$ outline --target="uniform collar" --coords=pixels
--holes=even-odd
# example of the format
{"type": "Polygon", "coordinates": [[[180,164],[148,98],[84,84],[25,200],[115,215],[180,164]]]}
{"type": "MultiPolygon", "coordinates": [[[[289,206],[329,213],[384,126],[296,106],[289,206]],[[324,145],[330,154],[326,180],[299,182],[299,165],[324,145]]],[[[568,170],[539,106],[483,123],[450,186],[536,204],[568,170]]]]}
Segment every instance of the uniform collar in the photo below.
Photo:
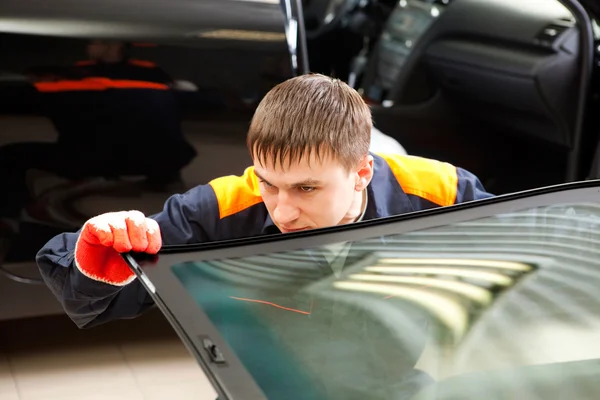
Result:
{"type": "Polygon", "coordinates": [[[381,157],[375,154],[371,154],[374,159],[374,170],[372,179],[367,188],[367,191],[369,199],[363,220],[367,220],[387,217],[415,211],[411,201],[403,190],[396,177],[385,160],[381,157]]]}
{"type": "Polygon", "coordinates": [[[273,234],[281,233],[281,232],[277,227],[272,220],[270,215],[267,210],[266,217],[265,222],[264,222],[262,230],[262,234],[266,235],[273,234]]]}

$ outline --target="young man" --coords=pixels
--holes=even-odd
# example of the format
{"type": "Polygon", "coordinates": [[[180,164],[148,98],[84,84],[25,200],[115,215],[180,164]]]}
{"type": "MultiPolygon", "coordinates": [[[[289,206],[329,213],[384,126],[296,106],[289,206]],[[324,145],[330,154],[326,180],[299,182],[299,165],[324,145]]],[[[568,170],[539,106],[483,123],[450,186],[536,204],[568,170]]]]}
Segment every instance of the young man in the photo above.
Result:
{"type": "Polygon", "coordinates": [[[279,84],[266,95],[257,108],[248,132],[247,143],[254,165],[246,169],[243,175],[222,177],[168,199],[162,212],[148,218],[136,211],[108,213],[91,218],[78,233],[62,233],[49,241],[38,253],[37,262],[47,285],[61,302],[66,312],[79,327],[91,327],[114,319],[135,317],[153,305],[152,301],[118,253],[132,251],[156,254],[163,244],[183,244],[230,239],[274,233],[284,233],[333,226],[490,197],[475,176],[464,170],[438,161],[402,155],[369,153],[372,122],[370,110],[357,92],[341,81],[315,74],[296,77],[279,84]]]}

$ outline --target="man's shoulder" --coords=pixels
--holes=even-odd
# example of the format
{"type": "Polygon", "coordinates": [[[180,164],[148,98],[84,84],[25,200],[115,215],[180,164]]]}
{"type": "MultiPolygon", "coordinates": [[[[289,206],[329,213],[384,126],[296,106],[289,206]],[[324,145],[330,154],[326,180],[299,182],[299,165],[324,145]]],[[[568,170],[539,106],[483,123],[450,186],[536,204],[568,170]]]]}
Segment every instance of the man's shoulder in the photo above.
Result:
{"type": "Polygon", "coordinates": [[[387,166],[404,192],[408,195],[413,195],[427,200],[441,206],[448,206],[454,204],[456,200],[458,185],[458,176],[457,169],[454,165],[436,160],[422,157],[406,155],[386,153],[375,153],[387,166]]]}
{"type": "Polygon", "coordinates": [[[239,213],[253,206],[263,202],[259,187],[258,179],[255,174],[253,167],[247,167],[242,175],[232,175],[216,178],[210,181],[208,185],[213,191],[215,195],[219,210],[219,218],[222,219],[239,213]]]}
{"type": "Polygon", "coordinates": [[[198,185],[181,194],[172,195],[166,202],[163,211],[155,216],[165,235],[165,243],[191,243],[203,241],[225,240],[260,234],[266,222],[267,212],[259,192],[258,183],[252,167],[248,167],[242,176],[225,176],[213,179],[207,183],[198,185]]]}

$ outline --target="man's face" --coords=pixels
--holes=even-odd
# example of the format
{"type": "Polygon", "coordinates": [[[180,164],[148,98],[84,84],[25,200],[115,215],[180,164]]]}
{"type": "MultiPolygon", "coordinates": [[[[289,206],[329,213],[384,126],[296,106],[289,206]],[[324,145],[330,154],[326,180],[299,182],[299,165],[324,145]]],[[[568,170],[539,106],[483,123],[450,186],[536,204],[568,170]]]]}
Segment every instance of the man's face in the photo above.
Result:
{"type": "Polygon", "coordinates": [[[354,221],[362,212],[362,192],[371,180],[373,169],[373,160],[371,156],[366,156],[350,171],[329,155],[319,160],[313,154],[310,158],[306,156],[301,160],[288,166],[284,161],[285,169],[278,165],[273,168],[271,160],[266,160],[264,165],[255,159],[254,164],[255,171],[260,183],[260,191],[265,205],[276,226],[284,233],[333,226],[354,221]]]}
{"type": "Polygon", "coordinates": [[[90,59],[97,60],[101,59],[107,50],[107,46],[104,41],[97,40],[93,40],[88,43],[87,48],[88,55],[90,59]]]}
{"type": "Polygon", "coordinates": [[[123,43],[119,41],[113,41],[93,40],[88,43],[87,48],[88,57],[93,60],[107,62],[115,62],[119,61],[122,57],[121,53],[123,47],[123,43]]]}

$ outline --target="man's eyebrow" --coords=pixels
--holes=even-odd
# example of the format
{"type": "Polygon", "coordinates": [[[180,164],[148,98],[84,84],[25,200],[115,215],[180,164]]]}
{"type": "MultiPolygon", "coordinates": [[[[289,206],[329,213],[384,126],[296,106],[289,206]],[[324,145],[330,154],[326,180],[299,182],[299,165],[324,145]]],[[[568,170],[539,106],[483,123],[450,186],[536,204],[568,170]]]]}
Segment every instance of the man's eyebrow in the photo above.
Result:
{"type": "Polygon", "coordinates": [[[308,179],[303,181],[295,183],[292,185],[293,187],[310,186],[319,186],[322,184],[321,181],[314,179],[308,179]]]}
{"type": "Polygon", "coordinates": [[[254,172],[258,179],[266,182],[266,181],[255,169],[254,172]]]}
{"type": "MultiPolygon", "coordinates": [[[[318,180],[314,179],[306,179],[306,180],[292,184],[291,187],[313,186],[318,186],[322,185],[322,182],[318,180]]],[[[267,180],[260,175],[255,169],[254,172],[258,179],[265,182],[270,184],[267,180]]]]}
{"type": "Polygon", "coordinates": [[[254,170],[255,174],[259,180],[263,182],[269,186],[275,186],[272,184],[264,178],[258,173],[255,171],[254,170]]]}

